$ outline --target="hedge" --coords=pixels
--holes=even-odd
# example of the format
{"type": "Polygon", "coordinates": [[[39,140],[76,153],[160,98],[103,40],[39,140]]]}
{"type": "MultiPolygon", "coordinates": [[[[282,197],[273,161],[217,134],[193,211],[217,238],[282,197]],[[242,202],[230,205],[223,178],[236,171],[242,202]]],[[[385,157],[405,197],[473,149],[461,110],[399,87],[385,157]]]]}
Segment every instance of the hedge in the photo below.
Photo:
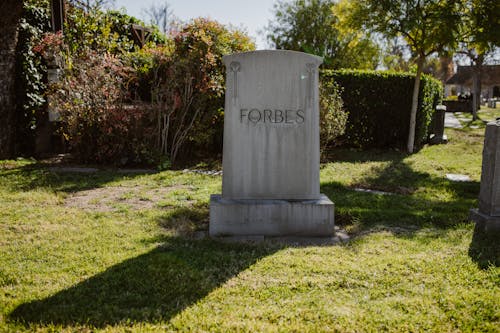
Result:
{"type": "MultiPolygon", "coordinates": [[[[321,75],[321,80],[332,80],[336,82],[343,88],[341,96],[343,100],[345,109],[349,112],[343,143],[348,146],[363,148],[402,148],[406,147],[408,136],[412,96],[415,74],[380,71],[340,70],[322,70],[321,75]]],[[[422,75],[416,121],[415,147],[421,147],[426,141],[429,128],[436,105],[441,102],[443,89],[441,82],[427,75],[422,75]]]]}

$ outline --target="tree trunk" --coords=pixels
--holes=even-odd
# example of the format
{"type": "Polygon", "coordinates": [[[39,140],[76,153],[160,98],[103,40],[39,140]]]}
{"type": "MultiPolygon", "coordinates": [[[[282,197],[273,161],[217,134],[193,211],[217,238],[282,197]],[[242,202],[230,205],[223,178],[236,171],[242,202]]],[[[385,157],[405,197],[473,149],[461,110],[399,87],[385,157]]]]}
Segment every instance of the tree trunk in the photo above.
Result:
{"type": "Polygon", "coordinates": [[[15,70],[16,59],[15,55],[18,37],[18,26],[22,13],[23,1],[17,0],[2,0],[0,3],[0,25],[2,29],[0,36],[0,159],[8,158],[12,157],[14,151],[13,147],[14,143],[15,127],[15,113],[16,109],[15,88],[16,73],[15,70]]]}
{"type": "Polygon", "coordinates": [[[416,124],[416,115],[418,106],[419,90],[423,64],[425,59],[425,57],[420,56],[417,60],[417,71],[415,79],[412,100],[409,129],[408,140],[407,147],[408,153],[413,153],[414,149],[414,145],[416,124]]]}
{"type": "Polygon", "coordinates": [[[482,67],[484,59],[484,55],[479,55],[476,59],[474,65],[472,69],[473,70],[472,81],[472,91],[473,95],[472,106],[472,111],[473,121],[478,119],[477,113],[479,109],[480,105],[481,83],[481,75],[482,67]]]}

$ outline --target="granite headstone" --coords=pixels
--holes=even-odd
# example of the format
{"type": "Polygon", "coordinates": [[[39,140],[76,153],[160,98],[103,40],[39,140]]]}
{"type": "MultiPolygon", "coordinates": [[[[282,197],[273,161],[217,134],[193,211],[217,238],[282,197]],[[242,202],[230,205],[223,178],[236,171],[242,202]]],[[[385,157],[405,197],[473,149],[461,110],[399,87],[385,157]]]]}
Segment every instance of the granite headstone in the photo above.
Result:
{"type": "Polygon", "coordinates": [[[279,50],[269,51],[265,50],[235,54],[223,57],[226,68],[226,88],[224,126],[223,170],[222,195],[212,195],[210,206],[210,236],[260,235],[271,236],[301,235],[306,236],[332,236],[334,232],[334,207],[332,202],[319,192],[319,118],[318,67],[322,62],[322,58],[301,52],[279,50]]]}
{"type": "Polygon", "coordinates": [[[486,127],[484,144],[479,200],[479,208],[470,210],[470,219],[482,225],[483,229],[500,231],[500,121],[487,123],[486,127]]]}

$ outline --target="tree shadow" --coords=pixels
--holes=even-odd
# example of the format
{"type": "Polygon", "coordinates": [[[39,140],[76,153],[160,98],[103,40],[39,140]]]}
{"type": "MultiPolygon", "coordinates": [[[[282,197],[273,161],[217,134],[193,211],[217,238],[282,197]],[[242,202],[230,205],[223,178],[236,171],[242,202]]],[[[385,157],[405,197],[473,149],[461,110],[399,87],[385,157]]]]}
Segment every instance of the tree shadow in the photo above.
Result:
{"type": "Polygon", "coordinates": [[[364,177],[351,187],[332,181],[322,183],[322,191],[335,202],[336,210],[336,224],[349,227],[352,233],[361,232],[375,226],[398,227],[410,230],[417,230],[423,227],[449,228],[462,223],[468,223],[468,210],[476,205],[479,188],[479,182],[475,181],[465,182],[455,182],[424,172],[416,171],[405,161],[406,155],[401,153],[388,156],[372,157],[379,161],[390,161],[382,167],[375,167],[364,177]],[[386,192],[387,195],[354,191],[356,187],[386,192]],[[448,197],[441,200],[436,193],[446,193],[448,197]],[[430,189],[433,193],[427,193],[430,189]]]}
{"type": "Polygon", "coordinates": [[[137,172],[133,169],[122,171],[111,169],[107,170],[85,171],[66,171],[61,168],[57,168],[41,163],[36,163],[7,169],[0,169],[1,176],[4,180],[2,185],[14,191],[28,191],[40,188],[49,188],[55,191],[71,193],[70,192],[82,191],[100,187],[106,184],[115,181],[123,179],[131,179],[152,173],[150,171],[138,169],[137,172]]]}
{"type": "Polygon", "coordinates": [[[210,240],[195,241],[178,238],[165,238],[162,245],[147,253],[120,263],[101,273],[45,299],[32,301],[20,305],[9,315],[9,319],[24,325],[49,324],[65,326],[78,325],[87,325],[98,328],[126,322],[152,322],[167,321],[181,311],[205,297],[213,290],[253,264],[261,258],[274,252],[271,248],[246,244],[228,244],[210,240]]]}
{"type": "Polygon", "coordinates": [[[487,232],[482,223],[476,223],[471,243],[469,249],[469,255],[477,264],[482,269],[486,269],[492,265],[500,268],[500,231],[493,231],[487,232]]]}
{"type": "Polygon", "coordinates": [[[342,162],[363,162],[380,161],[378,162],[400,160],[408,156],[407,154],[400,151],[396,149],[389,150],[375,149],[363,150],[352,148],[337,148],[326,151],[324,156],[325,162],[331,161],[342,162]]]}
{"type": "MultiPolygon", "coordinates": [[[[272,254],[281,247],[274,246],[254,246],[246,244],[230,244],[209,240],[195,240],[182,237],[162,237],[151,241],[163,243],[149,252],[118,264],[95,276],[46,298],[21,304],[9,314],[9,319],[26,325],[49,324],[68,326],[81,324],[99,328],[126,322],[153,322],[166,321],[206,296],[215,289],[262,258],[272,254]]],[[[368,187],[393,192],[393,195],[382,195],[355,191],[335,181],[323,182],[321,188],[336,204],[336,224],[353,227],[357,232],[368,231],[376,225],[386,227],[397,235],[397,227],[406,229],[399,237],[412,237],[417,230],[429,226],[445,229],[467,222],[468,211],[477,204],[478,182],[457,183],[423,172],[415,171],[405,160],[406,155],[400,154],[378,157],[391,162],[359,181],[368,187]],[[452,201],[419,194],[419,188],[430,188],[452,194],[452,201]]],[[[186,220],[188,230],[205,230],[208,219],[208,206],[196,207],[177,207],[158,220],[161,227],[168,229],[182,225],[179,221],[186,220]]],[[[82,179],[90,175],[67,175],[73,179],[54,179],[52,175],[40,182],[65,191],[77,190],[115,180],[116,174],[100,174],[98,179],[81,184],[82,179]]],[[[498,248],[490,247],[479,238],[473,238],[469,254],[480,262],[490,262],[498,248]],[[476,249],[484,249],[484,245],[488,251],[482,250],[478,256],[476,249]]],[[[439,232],[431,237],[441,237],[439,232]]],[[[375,153],[370,159],[378,158],[375,153]]]]}

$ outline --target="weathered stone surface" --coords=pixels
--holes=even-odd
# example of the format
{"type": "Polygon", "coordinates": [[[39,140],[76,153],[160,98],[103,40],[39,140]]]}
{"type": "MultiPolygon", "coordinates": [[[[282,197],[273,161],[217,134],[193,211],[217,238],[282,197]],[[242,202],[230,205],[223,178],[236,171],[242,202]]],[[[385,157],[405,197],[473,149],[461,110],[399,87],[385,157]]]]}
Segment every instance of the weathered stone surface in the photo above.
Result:
{"type": "Polygon", "coordinates": [[[479,229],[489,233],[495,232],[495,234],[500,232],[500,122],[489,122],[486,127],[484,146],[480,189],[479,198],[479,209],[471,209],[469,219],[475,221],[479,229]]]}
{"type": "Polygon", "coordinates": [[[293,51],[274,50],[250,52],[230,55],[223,58],[227,71],[224,128],[223,174],[222,195],[211,195],[209,235],[213,237],[255,237],[259,238],[273,236],[328,237],[334,236],[334,204],[319,192],[319,118],[318,67],[322,61],[320,57],[293,51]]]}
{"type": "Polygon", "coordinates": [[[298,236],[322,236],[334,234],[334,204],[326,196],[321,195],[320,199],[298,201],[282,200],[244,200],[226,199],[219,195],[212,195],[210,203],[210,219],[209,232],[211,236],[236,236],[240,235],[271,236],[293,235],[298,236]]]}
{"type": "Polygon", "coordinates": [[[476,222],[478,229],[484,232],[489,233],[493,232],[496,233],[500,233],[500,217],[492,216],[482,213],[477,209],[470,209],[469,220],[476,222]]]}
{"type": "Polygon", "coordinates": [[[320,57],[299,52],[278,50],[276,51],[259,51],[235,54],[223,57],[227,72],[224,128],[223,175],[223,197],[237,199],[319,199],[319,121],[318,98],[318,67],[322,61],[320,57]]]}
{"type": "Polygon", "coordinates": [[[492,216],[500,216],[500,123],[496,122],[489,122],[486,127],[483,156],[480,191],[479,198],[479,212],[492,216]]]}

